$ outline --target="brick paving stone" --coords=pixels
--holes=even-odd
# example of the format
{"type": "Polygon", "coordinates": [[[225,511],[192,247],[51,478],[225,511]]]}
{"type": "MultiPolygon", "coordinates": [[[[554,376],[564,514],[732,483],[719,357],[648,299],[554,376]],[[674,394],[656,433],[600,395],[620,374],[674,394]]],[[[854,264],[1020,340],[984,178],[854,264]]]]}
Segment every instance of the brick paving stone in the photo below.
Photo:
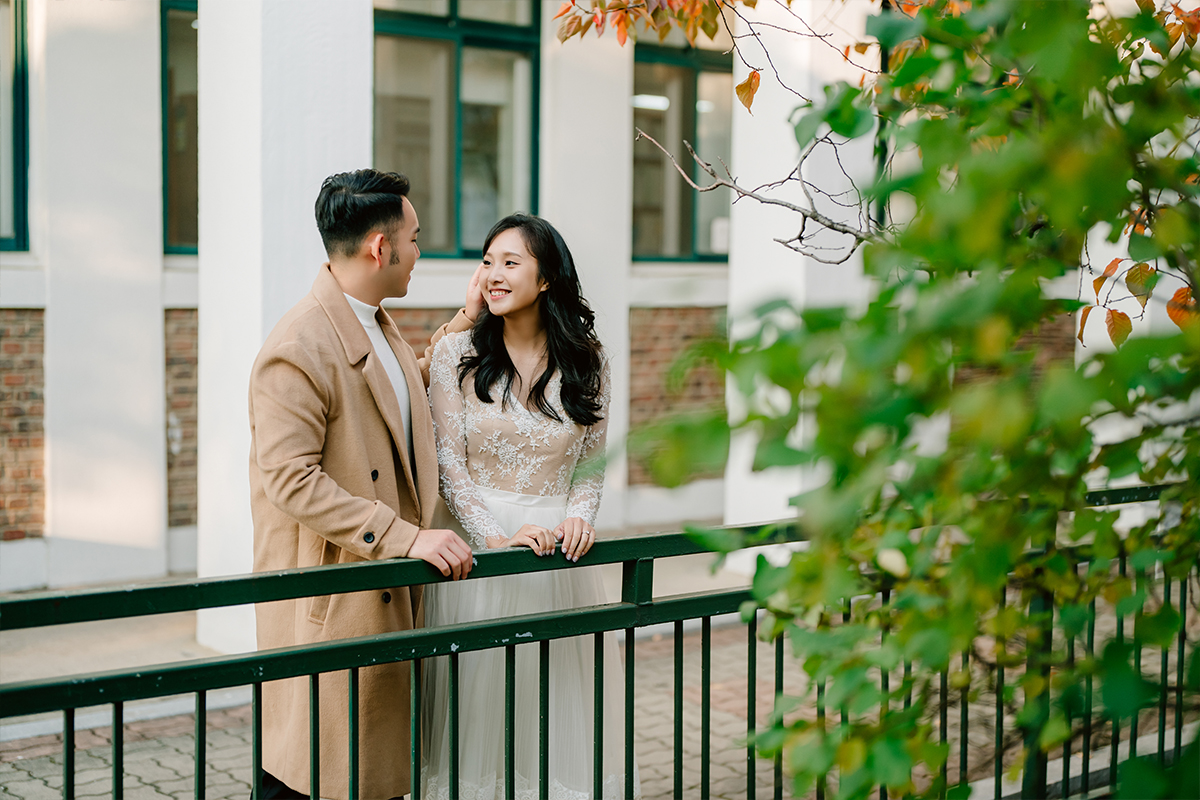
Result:
{"type": "Polygon", "coordinates": [[[59,800],[60,794],[57,790],[53,789],[40,780],[34,779],[9,782],[4,785],[4,789],[15,797],[25,800],[59,800]]]}

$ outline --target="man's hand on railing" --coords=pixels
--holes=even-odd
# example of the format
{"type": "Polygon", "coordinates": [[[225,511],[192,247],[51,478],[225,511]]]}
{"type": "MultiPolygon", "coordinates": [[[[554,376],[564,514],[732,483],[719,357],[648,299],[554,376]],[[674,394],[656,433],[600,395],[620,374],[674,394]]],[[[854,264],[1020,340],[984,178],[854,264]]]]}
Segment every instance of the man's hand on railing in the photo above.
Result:
{"type": "Polygon", "coordinates": [[[472,550],[455,532],[444,529],[424,529],[419,531],[415,540],[409,549],[408,557],[421,559],[431,564],[445,576],[453,576],[454,580],[465,579],[472,568],[472,550]]]}

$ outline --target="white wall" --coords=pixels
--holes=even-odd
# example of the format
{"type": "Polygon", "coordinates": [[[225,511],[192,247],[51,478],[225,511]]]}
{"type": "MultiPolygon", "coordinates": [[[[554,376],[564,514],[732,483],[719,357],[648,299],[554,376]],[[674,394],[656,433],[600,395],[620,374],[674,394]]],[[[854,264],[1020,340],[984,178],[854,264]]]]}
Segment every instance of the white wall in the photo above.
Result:
{"type": "Polygon", "coordinates": [[[45,396],[47,581],[52,587],[102,579],[113,581],[165,573],[165,456],[161,202],[159,10],[156,3],[99,4],[85,0],[35,1],[29,7],[33,88],[42,94],[31,125],[35,149],[32,227],[46,286],[45,396]]]}
{"type": "MultiPolygon", "coordinates": [[[[745,60],[761,70],[762,76],[751,114],[735,104],[733,131],[733,167],[740,184],[750,188],[781,179],[796,167],[800,152],[788,116],[804,101],[791,90],[817,100],[823,96],[821,87],[840,78],[857,83],[859,73],[842,61],[837,49],[852,41],[848,31],[861,31],[870,4],[857,0],[795,0],[790,11],[782,4],[762,3],[748,18],[778,27],[754,27],[760,38],[740,37],[745,60]],[[786,32],[797,28],[793,14],[813,23],[818,33],[834,32],[832,44],[786,32]],[[770,51],[771,62],[788,87],[777,80],[761,48],[770,51]]],[[[733,207],[729,283],[729,313],[734,337],[746,332],[752,310],[767,299],[786,298],[805,307],[854,303],[865,295],[866,285],[861,278],[861,260],[857,254],[841,266],[825,266],[782,247],[774,238],[788,239],[798,232],[800,219],[794,212],[744,199],[733,207]]],[[[788,500],[820,479],[809,470],[776,468],[763,472],[751,471],[756,438],[742,433],[733,439],[725,477],[725,523],[748,524],[793,516],[788,500]]],[[[814,158],[805,165],[804,176],[823,187],[841,189],[846,184],[832,158],[814,158]]],[[[842,161],[868,179],[871,174],[871,145],[859,143],[846,151],[842,161]]],[[[800,187],[793,182],[772,192],[772,196],[800,205],[808,204],[800,187]]],[[[727,397],[733,421],[745,413],[744,405],[730,383],[727,397]]],[[[740,59],[735,60],[735,84],[743,81],[750,70],[740,59]]],[[[745,19],[738,18],[737,34],[749,34],[745,19]]],[[[819,210],[837,218],[837,208],[824,205],[819,210]]]]}
{"type": "MultiPolygon", "coordinates": [[[[247,385],[250,366],[265,336],[284,313],[307,293],[325,256],[314,222],[313,206],[322,180],[331,173],[370,166],[372,141],[373,14],[370,0],[239,0],[199,0],[200,189],[199,300],[200,309],[198,573],[203,576],[250,572],[252,564],[252,527],[249,509],[247,385]]],[[[227,652],[254,648],[253,617],[249,607],[203,611],[198,618],[198,641],[227,652]]]]}
{"type": "Polygon", "coordinates": [[[627,483],[623,443],[629,427],[629,301],[632,237],[629,216],[632,200],[632,124],[633,46],[620,47],[612,33],[600,38],[590,36],[563,44],[556,39],[557,21],[552,19],[560,3],[543,0],[540,186],[539,213],[559,229],[570,248],[580,274],[584,292],[597,316],[597,332],[612,359],[612,397],[608,429],[609,459],[604,499],[597,522],[598,528],[622,525],[627,483]]]}

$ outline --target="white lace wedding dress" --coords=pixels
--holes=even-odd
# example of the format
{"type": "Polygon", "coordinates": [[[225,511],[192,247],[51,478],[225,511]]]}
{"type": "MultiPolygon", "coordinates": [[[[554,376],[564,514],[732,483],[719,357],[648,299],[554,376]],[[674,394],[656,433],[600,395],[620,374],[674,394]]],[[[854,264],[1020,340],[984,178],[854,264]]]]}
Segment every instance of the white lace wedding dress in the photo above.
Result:
{"type": "MultiPolygon", "coordinates": [[[[442,494],[457,520],[435,520],[435,526],[455,527],[475,551],[486,550],[488,538],[512,536],[526,522],[552,528],[572,515],[594,524],[603,486],[602,460],[605,446],[610,389],[608,365],[603,373],[601,422],[581,427],[566,414],[559,399],[560,374],[553,375],[545,395],[562,420],[556,421],[513,400],[502,405],[500,388],[494,386],[490,405],[477,399],[470,376],[458,387],[458,363],[471,348],[471,332],[451,333],[438,342],[431,364],[429,393],[436,435],[442,494]]],[[[425,592],[426,626],[437,626],[607,603],[598,567],[586,567],[587,556],[569,569],[431,585],[425,592]]],[[[583,800],[593,797],[593,636],[554,640],[550,648],[549,721],[549,797],[553,800],[583,800]]],[[[501,800],[504,796],[504,649],[463,653],[459,658],[459,787],[462,800],[501,800]]],[[[539,674],[538,644],[516,646],[514,783],[520,800],[538,798],[539,674]]],[[[425,745],[422,798],[449,798],[449,664],[445,657],[426,660],[423,672],[423,741],[425,745]]],[[[623,670],[614,634],[604,636],[603,799],[616,800],[625,796],[623,670]]],[[[634,768],[635,795],[641,797],[634,768]]]]}

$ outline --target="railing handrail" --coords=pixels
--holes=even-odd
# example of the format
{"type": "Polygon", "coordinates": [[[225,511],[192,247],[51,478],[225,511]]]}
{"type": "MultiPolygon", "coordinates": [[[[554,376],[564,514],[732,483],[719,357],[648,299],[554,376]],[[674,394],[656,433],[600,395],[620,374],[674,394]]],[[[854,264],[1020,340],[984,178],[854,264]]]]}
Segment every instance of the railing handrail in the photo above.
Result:
{"type": "MultiPolygon", "coordinates": [[[[0,631],[150,615],[328,595],[448,582],[433,566],[416,558],[341,564],[201,579],[189,579],[72,591],[46,591],[0,600],[0,631]]],[[[600,565],[712,552],[683,533],[661,533],[596,541],[582,565],[600,565]]],[[[539,557],[527,548],[477,552],[469,580],[577,567],[561,557],[539,557]]],[[[753,545],[805,541],[793,521],[766,525],[730,527],[752,538],[765,535],[753,545]]]]}
{"type": "MultiPolygon", "coordinates": [[[[394,559],[198,579],[186,579],[117,587],[37,592],[0,600],[0,631],[169,613],[379,589],[448,582],[433,566],[417,559],[394,559]]],[[[587,555],[587,564],[602,565],[643,559],[689,555],[710,552],[684,533],[674,532],[598,540],[587,555]]],[[[525,549],[478,552],[470,579],[570,568],[576,565],[563,559],[539,557],[525,549]]],[[[1164,484],[1093,491],[1084,496],[1089,507],[1155,500],[1165,491],[1181,484],[1164,484]]],[[[750,540],[771,533],[753,544],[805,541],[805,537],[793,519],[753,526],[728,526],[727,530],[742,532],[750,540]]]]}
{"type": "Polygon", "coordinates": [[[4,718],[191,692],[200,687],[213,690],[347,669],[548,640],[644,626],[735,612],[751,596],[748,588],[714,592],[677,595],[641,604],[623,602],[430,628],[423,628],[149,666],[11,683],[0,685],[0,718],[4,718]]]}

